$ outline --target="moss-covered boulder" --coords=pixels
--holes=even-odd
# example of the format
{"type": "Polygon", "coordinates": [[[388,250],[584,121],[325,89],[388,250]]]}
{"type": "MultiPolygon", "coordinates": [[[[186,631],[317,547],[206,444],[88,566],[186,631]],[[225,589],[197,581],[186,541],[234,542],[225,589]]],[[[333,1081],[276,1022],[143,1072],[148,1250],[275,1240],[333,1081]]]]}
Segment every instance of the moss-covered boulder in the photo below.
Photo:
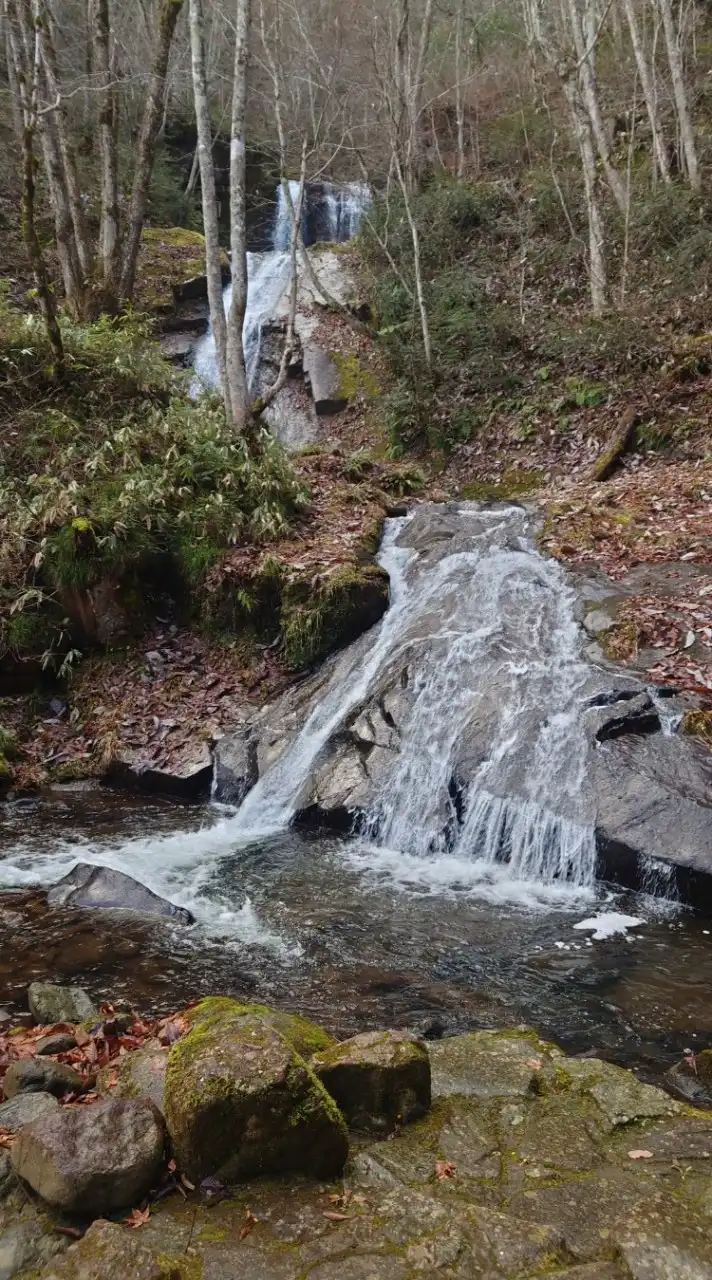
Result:
{"type": "Polygon", "coordinates": [[[363,1033],[312,1057],[312,1066],[326,1088],[338,1104],[349,1125],[357,1130],[391,1132],[396,1126],[422,1117],[429,1109],[431,1098],[431,1074],[429,1057],[425,1045],[408,1033],[393,1031],[363,1033]]]}
{"type": "Polygon", "coordinates": [[[229,1183],[260,1174],[298,1171],[321,1178],[339,1174],[349,1153],[346,1126],[340,1111],[301,1054],[321,1048],[325,1038],[317,1027],[260,1006],[242,1005],[225,997],[204,1001],[188,1012],[190,1029],[169,1053],[165,1092],[165,1113],[174,1152],[180,1167],[195,1181],[214,1174],[229,1183]]]}

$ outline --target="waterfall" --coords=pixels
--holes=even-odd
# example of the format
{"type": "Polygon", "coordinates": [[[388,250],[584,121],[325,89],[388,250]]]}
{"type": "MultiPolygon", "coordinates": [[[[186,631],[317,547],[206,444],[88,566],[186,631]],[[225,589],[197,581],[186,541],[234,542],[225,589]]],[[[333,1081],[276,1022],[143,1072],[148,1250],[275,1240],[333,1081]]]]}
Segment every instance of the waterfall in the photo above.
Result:
{"type": "MultiPolygon", "coordinates": [[[[271,251],[247,254],[248,276],[248,295],[243,334],[248,381],[252,393],[257,394],[260,357],[264,327],[274,318],[289,281],[292,217],[282,184],[277,187],[271,251]]],[[[343,185],[327,184],[318,188],[318,217],[315,222],[318,237],[331,241],[347,241],[357,233],[361,218],[370,201],[370,192],[366,186],[356,183],[343,185]]],[[[191,394],[197,396],[203,390],[217,387],[219,382],[212,329],[196,344],[194,358],[194,377],[191,384],[191,394]]],[[[310,208],[315,199],[308,184],[302,215],[301,233],[304,244],[312,243],[310,208]]],[[[289,181],[289,187],[293,205],[298,203],[300,183],[289,181]]],[[[229,310],[233,289],[228,285],[223,295],[225,310],[229,310]]]]}
{"type": "Polygon", "coordinates": [[[366,651],[357,647],[348,661],[335,664],[331,683],[291,745],[247,797],[238,816],[245,827],[287,825],[329,740],[369,698],[410,679],[409,709],[399,729],[401,741],[390,766],[377,780],[365,821],[366,836],[379,847],[425,859],[452,858],[492,865],[507,862],[513,878],[589,888],[594,880],[596,856],[594,828],[585,788],[587,741],[582,720],[590,669],[581,658],[573,595],[559,565],[538,555],[527,535],[528,515],[520,508],[479,509],[465,504],[453,520],[460,530],[443,553],[437,538],[423,550],[410,544],[409,521],[389,521],[379,561],[391,577],[392,599],[389,611],[366,651]],[[467,747],[474,725],[479,745],[467,747]]]}

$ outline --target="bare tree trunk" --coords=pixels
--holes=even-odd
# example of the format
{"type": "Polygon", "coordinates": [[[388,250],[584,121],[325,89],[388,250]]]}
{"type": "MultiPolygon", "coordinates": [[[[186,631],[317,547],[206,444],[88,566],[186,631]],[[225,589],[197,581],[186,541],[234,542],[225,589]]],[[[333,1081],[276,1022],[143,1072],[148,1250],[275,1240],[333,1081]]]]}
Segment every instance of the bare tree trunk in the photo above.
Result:
{"type": "Polygon", "coordinates": [[[414,191],[420,186],[423,177],[422,152],[420,137],[420,121],[426,61],[429,49],[433,23],[434,0],[426,0],[421,23],[420,35],[414,62],[414,41],[410,0],[400,0],[400,17],[395,46],[395,79],[398,104],[396,127],[399,143],[399,160],[403,176],[410,190],[414,191]]]}
{"type": "Polygon", "coordinates": [[[465,114],[462,77],[462,65],[464,26],[464,11],[466,0],[459,0],[456,17],[455,42],[455,94],[457,141],[457,153],[456,176],[459,183],[463,181],[465,170],[465,114]]]}
{"type": "Polygon", "coordinates": [[[193,88],[195,104],[206,254],[206,272],[211,323],[215,343],[216,361],[228,422],[234,422],[227,373],[227,324],[223,302],[218,209],[212,148],[212,135],[207,87],[204,44],[204,17],[202,0],[190,0],[189,8],[193,88]]]}
{"type": "Polygon", "coordinates": [[[572,84],[568,95],[581,157],[589,232],[589,277],[592,308],[594,315],[601,315],[607,307],[607,285],[603,226],[597,192],[596,154],[588,114],[577,96],[576,88],[572,84]]]}
{"type": "Polygon", "coordinates": [[[288,181],[283,179],[287,194],[292,226],[290,241],[290,295],[287,328],[277,379],[259,400],[260,413],[275,399],[287,381],[290,360],[295,346],[295,332],[298,296],[298,251],[306,185],[307,146],[306,138],[303,142],[298,195],[296,205],[292,198],[288,181]]]}
{"type": "Polygon", "coordinates": [[[246,142],[245,135],[247,100],[247,80],[251,18],[251,0],[237,0],[235,27],[235,47],[230,159],[230,199],[232,295],[227,324],[226,369],[232,423],[238,431],[243,432],[247,429],[250,412],[250,401],[244,353],[243,332],[248,290],[246,208],[246,142]]]}
{"type": "Polygon", "coordinates": [[[161,0],[158,24],[150,73],[150,84],[138,140],[136,165],[129,208],[123,255],[120,289],[122,299],[130,299],[133,295],[138,256],[148,200],[157,137],[165,100],[170,53],[176,26],[184,0],[161,0]]]}
{"type": "Polygon", "coordinates": [[[108,0],[94,0],[93,24],[94,30],[94,58],[101,90],[99,114],[99,132],[101,163],[101,218],[98,253],[103,297],[101,301],[104,307],[113,311],[117,309],[120,225],[117,138],[115,125],[116,99],[113,83],[109,7],[108,0]]]}
{"type": "Polygon", "coordinates": [[[591,130],[609,187],[622,214],[626,216],[627,200],[625,184],[611,157],[609,141],[603,121],[595,65],[595,53],[600,27],[597,28],[594,0],[583,0],[583,13],[579,7],[580,0],[567,0],[570,22],[578,63],[577,67],[580,89],[580,96],[590,121],[591,130]]]}
{"type": "Polygon", "coordinates": [[[654,0],[661,16],[680,134],[685,164],[691,188],[696,192],[701,191],[701,180],[694,129],[690,112],[684,77],[683,64],[678,37],[672,13],[671,0],[654,0]]]}
{"type": "Polygon", "coordinates": [[[411,202],[411,194],[397,154],[394,158],[396,171],[403,198],[405,211],[411,237],[416,296],[418,308],[425,359],[428,368],[432,368],[432,348],[422,268],[422,258],[420,244],[420,234],[413,213],[411,202]]]}
{"type": "Polygon", "coordinates": [[[42,59],[51,106],[54,111],[57,134],[65,173],[65,179],[70,205],[77,253],[85,283],[90,280],[93,267],[93,255],[79,179],[75,152],[72,144],[65,103],[62,97],[57,62],[51,13],[46,0],[34,0],[42,59]]]}
{"type": "Polygon", "coordinates": [[[634,55],[642,89],[652,136],[654,157],[661,176],[668,185],[671,181],[671,176],[667,150],[657,108],[657,102],[651,72],[643,46],[634,7],[633,0],[621,0],[628,25],[634,55]]]}
{"type": "Polygon", "coordinates": [[[57,316],[55,299],[36,227],[35,214],[35,167],[34,142],[37,130],[39,88],[42,66],[39,27],[36,13],[33,14],[34,35],[30,63],[29,51],[24,45],[21,22],[15,0],[7,0],[5,13],[8,20],[8,36],[19,96],[23,124],[22,135],[22,197],[21,220],[23,237],[34,278],[39,303],[50,345],[54,356],[57,375],[64,372],[64,349],[57,316]]]}

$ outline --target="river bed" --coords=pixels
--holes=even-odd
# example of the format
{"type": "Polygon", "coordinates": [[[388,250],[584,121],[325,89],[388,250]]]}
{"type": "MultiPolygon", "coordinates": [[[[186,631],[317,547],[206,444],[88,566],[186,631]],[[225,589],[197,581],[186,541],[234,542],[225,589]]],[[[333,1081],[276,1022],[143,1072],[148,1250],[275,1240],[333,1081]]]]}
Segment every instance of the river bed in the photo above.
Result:
{"type": "Polygon", "coordinates": [[[300,1010],[341,1036],[385,1025],[410,1027],[433,1037],[467,1029],[529,1023],[573,1053],[597,1052],[655,1079],[690,1046],[699,1049],[711,1044],[712,935],[709,921],[661,900],[597,887],[593,894],[513,882],[504,866],[497,871],[461,861],[414,859],[330,835],[303,836],[291,831],[245,840],[234,812],[216,807],[190,810],[95,789],[71,789],[6,805],[0,830],[0,1000],[22,1003],[27,984],[36,979],[83,984],[96,998],[127,997],[144,1011],[170,1011],[205,993],[225,992],[300,1010]],[[190,929],[126,914],[48,908],[44,891],[80,860],[115,866],[196,913],[197,924],[190,929]],[[602,911],[631,914],[646,922],[633,930],[597,942],[573,925],[602,911]]]}

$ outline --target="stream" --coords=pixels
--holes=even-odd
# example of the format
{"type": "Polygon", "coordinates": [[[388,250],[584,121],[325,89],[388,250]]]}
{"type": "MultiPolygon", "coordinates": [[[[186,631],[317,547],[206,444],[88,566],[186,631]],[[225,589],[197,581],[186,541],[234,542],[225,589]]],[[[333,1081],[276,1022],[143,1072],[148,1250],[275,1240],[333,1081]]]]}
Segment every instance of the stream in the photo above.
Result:
{"type": "Polygon", "coordinates": [[[79,787],[6,806],[0,845],[0,998],[21,1001],[26,986],[35,979],[80,983],[98,997],[128,997],[144,1009],[169,1011],[202,994],[222,991],[297,1009],[342,1035],[385,1025],[415,1027],[432,1036],[472,1028],[530,1023],[574,1053],[595,1050],[654,1079],[688,1047],[712,1044],[709,992],[712,981],[712,939],[707,921],[658,899],[598,888],[555,890],[503,877],[486,883],[473,871],[468,882],[463,869],[406,857],[386,856],[374,846],[333,836],[302,836],[293,832],[241,843],[233,812],[219,808],[189,810],[79,787]],[[36,886],[57,880],[79,858],[120,868],[196,910],[199,922],[192,930],[126,916],[49,908],[36,886]],[[600,912],[629,913],[646,923],[626,933],[594,942],[574,924],[600,912]]]}

